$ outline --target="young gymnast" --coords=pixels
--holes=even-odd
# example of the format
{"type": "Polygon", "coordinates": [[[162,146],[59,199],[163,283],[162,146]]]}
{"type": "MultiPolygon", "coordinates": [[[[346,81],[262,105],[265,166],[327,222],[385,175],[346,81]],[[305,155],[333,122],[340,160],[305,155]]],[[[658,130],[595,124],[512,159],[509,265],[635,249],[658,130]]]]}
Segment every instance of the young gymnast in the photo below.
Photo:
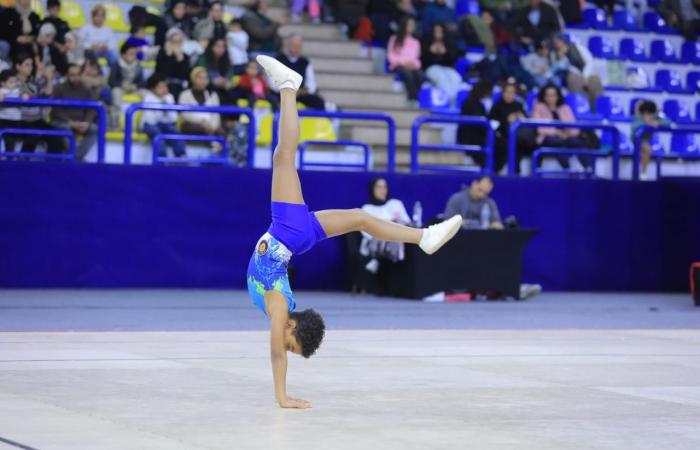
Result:
{"type": "Polygon", "coordinates": [[[281,99],[279,132],[280,140],[274,154],[271,197],[272,221],[270,228],[259,240],[248,267],[247,278],[248,289],[253,302],[270,319],[270,350],[276,400],[281,408],[310,408],[310,402],[287,396],[286,388],[287,351],[299,354],[307,358],[315,352],[323,338],[325,326],[321,316],[311,309],[295,313],[296,304],[287,277],[287,266],[292,255],[304,253],[312,248],[318,241],[356,231],[363,231],[378,239],[418,244],[426,253],[432,254],[454,236],[461,226],[462,218],[458,215],[426,229],[412,228],[374,218],[360,209],[310,212],[304,201],[295,163],[299,134],[299,121],[296,105],[296,92],[302,83],[302,76],[271,57],[261,55],[256,58],[271,80],[279,87],[281,99]]]}

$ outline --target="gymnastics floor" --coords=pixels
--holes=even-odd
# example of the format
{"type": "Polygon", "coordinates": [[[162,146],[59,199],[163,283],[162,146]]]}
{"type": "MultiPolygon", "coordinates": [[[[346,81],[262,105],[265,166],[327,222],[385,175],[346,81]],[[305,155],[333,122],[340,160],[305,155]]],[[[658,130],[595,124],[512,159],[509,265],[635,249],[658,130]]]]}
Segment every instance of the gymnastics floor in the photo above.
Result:
{"type": "Polygon", "coordinates": [[[317,355],[306,360],[293,354],[289,357],[288,394],[312,401],[312,410],[281,410],[274,404],[265,317],[251,306],[244,291],[90,290],[0,290],[0,448],[47,449],[402,449],[700,449],[700,310],[693,307],[688,294],[640,294],[546,293],[525,302],[484,302],[436,304],[333,293],[298,292],[297,305],[316,308],[327,319],[327,336],[317,355]]]}

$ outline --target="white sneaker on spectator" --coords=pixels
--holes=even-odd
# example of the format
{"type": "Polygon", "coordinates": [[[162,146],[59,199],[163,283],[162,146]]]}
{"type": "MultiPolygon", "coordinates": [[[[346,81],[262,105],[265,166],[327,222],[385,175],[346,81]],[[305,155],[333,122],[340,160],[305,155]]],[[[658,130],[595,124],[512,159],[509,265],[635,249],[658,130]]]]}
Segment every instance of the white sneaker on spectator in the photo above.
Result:
{"type": "Polygon", "coordinates": [[[289,68],[274,58],[264,55],[258,55],[256,58],[257,62],[262,66],[268,76],[275,84],[279,89],[286,88],[290,88],[297,91],[301,85],[303,78],[300,74],[289,68]]]}
{"type": "Polygon", "coordinates": [[[423,235],[418,245],[426,254],[433,254],[453,237],[461,227],[463,220],[461,215],[456,215],[441,223],[423,229],[423,235]]]}

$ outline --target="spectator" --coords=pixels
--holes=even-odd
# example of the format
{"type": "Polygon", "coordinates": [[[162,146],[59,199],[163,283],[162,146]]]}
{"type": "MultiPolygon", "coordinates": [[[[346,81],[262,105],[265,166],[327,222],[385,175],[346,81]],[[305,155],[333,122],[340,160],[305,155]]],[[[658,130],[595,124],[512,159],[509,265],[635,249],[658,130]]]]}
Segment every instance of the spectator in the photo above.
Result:
{"type": "MultiPolygon", "coordinates": [[[[55,72],[54,67],[38,67],[35,74],[34,65],[34,56],[28,52],[17,56],[15,63],[20,91],[22,97],[52,97],[54,87],[53,83],[55,72]]],[[[62,138],[54,136],[47,136],[41,137],[33,135],[23,137],[22,152],[33,152],[38,144],[42,141],[46,144],[48,153],[63,153],[65,149],[62,138]]],[[[44,120],[44,111],[39,107],[21,107],[22,120],[27,128],[51,130],[55,129],[44,120]]]]}
{"type": "MultiPolygon", "coordinates": [[[[12,68],[10,69],[5,69],[0,72],[0,104],[6,98],[18,98],[22,96],[18,83],[16,70],[12,68]]],[[[0,129],[11,128],[26,128],[25,124],[22,120],[22,114],[19,107],[0,107],[0,129]]],[[[18,137],[7,134],[4,138],[5,151],[13,151],[18,137]]],[[[24,94],[24,99],[29,98],[28,94],[24,94]]]]}
{"type": "Polygon", "coordinates": [[[168,91],[175,97],[179,97],[180,93],[187,87],[189,76],[191,70],[189,60],[184,53],[183,46],[185,35],[181,29],[174,27],[168,30],[164,46],[160,49],[156,59],[156,72],[165,75],[168,86],[168,91]]]}
{"type": "MultiPolygon", "coordinates": [[[[333,1],[325,0],[323,5],[330,8],[336,22],[340,23],[342,28],[346,29],[346,36],[353,37],[356,33],[365,35],[365,39],[371,32],[371,22],[368,23],[368,4],[373,4],[367,0],[337,0],[333,1]]],[[[375,34],[374,39],[378,38],[377,34],[381,30],[375,29],[375,34]]]]}
{"type": "Polygon", "coordinates": [[[34,44],[41,22],[39,17],[36,13],[32,11],[31,4],[32,0],[16,0],[16,4],[14,8],[10,7],[0,10],[0,46],[13,59],[20,54],[34,53],[34,44]]]}
{"type": "Polygon", "coordinates": [[[449,217],[458,214],[463,217],[463,223],[462,227],[465,229],[503,229],[499,211],[495,201],[489,197],[494,187],[492,179],[488,176],[484,175],[473,180],[470,186],[452,195],[449,199],[446,206],[444,216],[449,217]]]}
{"type": "Polygon", "coordinates": [[[448,33],[455,33],[457,28],[457,20],[455,10],[447,5],[445,0],[434,0],[423,7],[420,14],[422,26],[422,36],[424,39],[430,36],[433,30],[433,24],[442,23],[445,27],[448,33]]]}
{"type": "MultiPolygon", "coordinates": [[[[165,111],[145,110],[142,115],[141,126],[143,130],[148,136],[151,141],[159,134],[178,134],[179,132],[176,125],[178,113],[174,111],[165,111]]],[[[146,82],[146,91],[144,97],[144,102],[149,103],[173,105],[176,102],[173,96],[168,90],[168,86],[166,78],[162,75],[156,72],[149,77],[146,82]]],[[[186,157],[185,140],[178,139],[167,141],[170,145],[176,157],[186,157]]],[[[166,142],[162,142],[158,151],[160,156],[166,156],[166,142]]]]}
{"type": "MultiPolygon", "coordinates": [[[[76,153],[76,159],[82,162],[97,140],[96,110],[88,108],[67,108],[53,107],[51,113],[51,124],[57,128],[70,130],[80,139],[76,153]]],[[[65,81],[54,89],[53,98],[63,100],[92,100],[93,96],[89,88],[81,80],[81,68],[77,65],[71,64],[67,69],[65,81]]]]}
{"type": "Polygon", "coordinates": [[[66,59],[69,64],[77,64],[82,66],[86,60],[85,55],[85,48],[77,31],[69,31],[65,36],[65,46],[64,44],[66,59]]]}
{"type": "MultiPolygon", "coordinates": [[[[659,113],[657,105],[653,101],[645,100],[637,103],[635,110],[635,116],[631,131],[631,138],[634,143],[637,130],[643,125],[648,125],[656,128],[660,126],[664,126],[669,125],[669,121],[659,113]]],[[[640,145],[641,153],[641,168],[640,177],[643,181],[647,179],[647,169],[651,158],[652,148],[651,144],[652,132],[643,132],[640,145]]]]}
{"type": "MultiPolygon", "coordinates": [[[[210,92],[208,89],[210,82],[208,74],[206,69],[202,67],[196,67],[192,69],[190,81],[190,88],[181,93],[178,102],[179,104],[188,105],[213,106],[220,106],[219,96],[214,92],[210,92]]],[[[190,134],[226,136],[226,132],[221,125],[221,119],[219,113],[199,112],[183,112],[181,115],[181,130],[183,133],[190,134]]]]}
{"type": "Polygon", "coordinates": [[[407,96],[410,102],[415,106],[417,105],[418,95],[423,79],[423,75],[421,71],[421,47],[420,43],[413,35],[415,28],[415,21],[411,18],[406,17],[402,20],[397,33],[390,38],[387,51],[390,70],[399,74],[403,82],[407,92],[407,96]]]}
{"type": "Polygon", "coordinates": [[[586,93],[588,97],[591,110],[595,113],[596,107],[596,98],[601,95],[603,88],[601,79],[596,73],[596,66],[595,61],[587,47],[576,43],[568,44],[562,34],[556,34],[553,38],[554,51],[552,53],[553,62],[552,67],[553,72],[560,77],[562,82],[570,92],[586,93]]]}
{"type": "Polygon", "coordinates": [[[299,102],[311,109],[318,110],[326,110],[325,101],[318,93],[315,75],[315,71],[312,64],[309,59],[303,56],[303,38],[299,35],[293,34],[288,38],[287,45],[287,51],[278,55],[277,59],[300,74],[304,76],[301,86],[297,92],[297,98],[299,102]]]}
{"type": "Polygon", "coordinates": [[[243,30],[240,19],[232,19],[230,23],[226,38],[230,60],[233,66],[234,73],[238,75],[243,73],[248,62],[248,55],[247,50],[249,43],[249,35],[243,30]]]}
{"type": "Polygon", "coordinates": [[[483,10],[479,16],[469,14],[460,18],[459,25],[459,35],[468,45],[478,47],[484,47],[487,52],[491,52],[495,49],[496,45],[494,29],[494,19],[491,12],[487,10],[483,10]]]}
{"type": "Polygon", "coordinates": [[[659,13],[666,21],[670,27],[681,32],[687,40],[696,40],[700,31],[700,0],[661,0],[657,7],[659,13]]]}
{"type": "Polygon", "coordinates": [[[125,42],[138,49],[137,58],[139,61],[146,60],[153,60],[159,51],[159,46],[152,46],[149,41],[146,40],[145,26],[141,24],[136,24],[131,26],[130,35],[125,42]]]}
{"type": "Polygon", "coordinates": [[[431,35],[424,43],[423,48],[422,66],[426,69],[426,76],[434,85],[444,90],[447,94],[451,102],[454,102],[461,87],[462,77],[454,68],[457,58],[457,51],[456,46],[452,40],[447,34],[444,25],[440,23],[436,23],[433,27],[431,35]]]}
{"type": "Polygon", "coordinates": [[[321,14],[321,0],[291,0],[291,15],[290,20],[294,23],[300,23],[302,20],[302,13],[306,7],[308,14],[311,19],[312,23],[317,24],[321,22],[320,14],[321,14]]]}
{"type": "Polygon", "coordinates": [[[246,67],[245,73],[240,77],[239,88],[243,96],[247,97],[250,107],[253,107],[258,99],[268,100],[274,110],[278,110],[279,102],[274,94],[272,94],[268,85],[260,71],[260,67],[256,61],[249,61],[246,67]]]}
{"type": "Polygon", "coordinates": [[[47,0],[47,15],[43,22],[52,24],[55,28],[56,32],[55,40],[60,46],[62,51],[65,51],[62,47],[65,43],[65,37],[67,33],[71,31],[68,23],[60,18],[61,4],[60,0],[47,0]]]}
{"type": "Polygon", "coordinates": [[[206,68],[211,83],[211,87],[217,94],[222,104],[227,105],[235,104],[237,99],[235,83],[231,80],[234,74],[233,67],[230,61],[224,38],[214,38],[209,43],[205,51],[204,55],[199,58],[197,65],[206,68]]]}
{"type": "MultiPolygon", "coordinates": [[[[559,88],[553,84],[549,84],[541,89],[538,94],[538,99],[533,108],[532,117],[539,120],[567,122],[575,122],[575,117],[570,107],[565,103],[564,98],[559,88]]],[[[580,131],[574,128],[567,129],[550,127],[538,127],[536,141],[539,146],[559,148],[581,148],[585,145],[579,135],[580,131]]],[[[562,168],[569,169],[569,156],[558,156],[557,158],[562,168]]],[[[579,161],[585,166],[591,163],[585,159],[579,158],[579,161]]]]}
{"type": "Polygon", "coordinates": [[[541,41],[536,44],[536,50],[520,57],[520,62],[524,70],[528,72],[532,77],[532,81],[534,85],[528,86],[529,89],[536,87],[540,88],[553,81],[553,74],[550,59],[550,49],[547,41],[541,41]]]}
{"type": "Polygon", "coordinates": [[[111,29],[104,24],[106,16],[106,10],[100,3],[93,5],[91,12],[91,23],[83,26],[80,30],[80,37],[87,51],[96,57],[102,57],[106,58],[110,66],[115,65],[119,59],[116,54],[110,47],[115,40],[115,36],[111,29]]]}
{"type": "Polygon", "coordinates": [[[200,0],[186,0],[186,15],[189,19],[193,27],[200,21],[206,17],[206,8],[204,8],[204,1],[200,0]]]}
{"type": "MultiPolygon", "coordinates": [[[[494,163],[494,172],[499,173],[503,168],[508,160],[508,153],[509,133],[510,125],[516,121],[526,119],[527,115],[523,103],[517,99],[517,87],[514,80],[510,80],[503,87],[500,98],[495,102],[489,114],[489,118],[493,121],[498,122],[498,127],[495,134],[494,163]]],[[[517,130],[517,141],[516,148],[517,152],[516,171],[520,174],[520,161],[523,156],[531,154],[534,149],[535,141],[535,128],[524,127],[517,130]]]]}
{"type": "Polygon", "coordinates": [[[278,52],[281,47],[281,40],[278,33],[278,30],[281,24],[267,17],[267,0],[256,0],[251,6],[241,19],[242,27],[249,36],[249,45],[248,49],[249,53],[271,53],[278,52]]]}
{"type": "Polygon", "coordinates": [[[112,100],[112,92],[108,84],[108,80],[103,73],[101,68],[95,59],[86,58],[82,68],[81,78],[83,85],[89,89],[92,99],[98,99],[107,104],[111,104],[112,100]]]}
{"type": "MultiPolygon", "coordinates": [[[[461,106],[461,115],[465,116],[488,117],[488,110],[484,105],[484,101],[490,101],[492,96],[493,86],[489,81],[483,80],[479,80],[473,87],[469,95],[464,101],[461,106]]],[[[461,145],[474,145],[483,146],[486,142],[486,131],[483,126],[471,125],[459,125],[457,135],[457,142],[461,145]]],[[[485,167],[485,158],[483,154],[478,154],[470,153],[469,155],[476,164],[482,167],[485,167]]]]}
{"type": "Polygon", "coordinates": [[[178,28],[183,32],[188,39],[192,38],[194,26],[192,23],[191,19],[186,13],[186,4],[185,0],[175,0],[170,8],[166,13],[164,18],[167,29],[178,28]]]}
{"type": "Polygon", "coordinates": [[[144,80],[143,71],[140,64],[137,59],[137,48],[125,42],[120,49],[120,57],[118,61],[111,66],[108,82],[110,87],[112,87],[112,103],[116,105],[121,105],[123,94],[137,94],[144,84],[144,80]]]}
{"type": "Polygon", "coordinates": [[[168,28],[163,17],[159,14],[154,14],[149,11],[143,6],[139,5],[135,5],[129,10],[128,15],[129,21],[132,26],[141,27],[141,26],[145,28],[150,27],[154,28],[153,41],[156,46],[162,46],[165,41],[165,35],[168,28]]]}
{"type": "Polygon", "coordinates": [[[479,2],[483,10],[489,11],[492,16],[499,22],[504,24],[509,22],[513,16],[515,12],[519,11],[527,7],[529,2],[528,0],[480,0],[479,2]]]}
{"type": "Polygon", "coordinates": [[[55,27],[50,23],[45,23],[40,27],[36,42],[37,62],[39,67],[54,67],[56,73],[63,75],[65,74],[68,66],[67,57],[60,49],[55,41],[56,31],[55,27]]]}
{"type": "Polygon", "coordinates": [[[199,21],[195,26],[193,32],[193,38],[206,46],[212,39],[226,38],[227,27],[222,20],[223,12],[223,6],[221,2],[215,0],[211,5],[206,19],[199,21]]]}
{"type": "MultiPolygon", "coordinates": [[[[395,0],[369,0],[367,3],[367,14],[371,21],[374,35],[372,40],[385,46],[391,36],[392,32],[397,30],[398,26],[407,15],[402,9],[398,8],[395,0]]],[[[413,14],[411,17],[415,20],[418,14],[413,14]]]]}
{"type": "Polygon", "coordinates": [[[558,17],[556,12],[552,6],[539,0],[529,0],[528,5],[514,14],[513,23],[513,28],[521,43],[527,46],[529,46],[536,42],[544,40],[549,38],[560,29],[558,17]]]}

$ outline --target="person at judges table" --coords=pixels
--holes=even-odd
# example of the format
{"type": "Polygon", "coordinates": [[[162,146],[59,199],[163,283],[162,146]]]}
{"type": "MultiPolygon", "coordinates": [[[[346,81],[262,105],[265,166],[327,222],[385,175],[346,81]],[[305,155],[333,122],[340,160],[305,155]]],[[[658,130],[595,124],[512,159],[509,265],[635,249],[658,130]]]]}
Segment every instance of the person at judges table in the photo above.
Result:
{"type": "Polygon", "coordinates": [[[488,176],[484,175],[473,180],[470,186],[452,195],[448,201],[445,210],[445,217],[450,217],[459,213],[463,218],[463,223],[462,227],[466,229],[503,229],[499,211],[495,201],[489,196],[494,187],[493,180],[488,176]]]}

